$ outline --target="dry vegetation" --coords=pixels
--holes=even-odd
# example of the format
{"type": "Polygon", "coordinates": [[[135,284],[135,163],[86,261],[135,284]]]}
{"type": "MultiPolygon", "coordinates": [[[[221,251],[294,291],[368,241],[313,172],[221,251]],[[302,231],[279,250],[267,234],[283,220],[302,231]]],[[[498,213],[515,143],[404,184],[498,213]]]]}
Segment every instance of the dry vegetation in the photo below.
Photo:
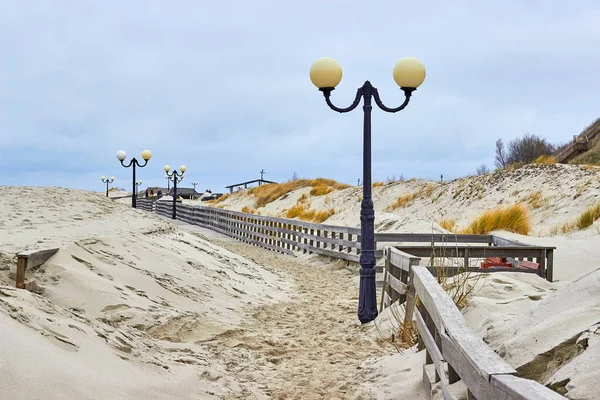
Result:
{"type": "Polygon", "coordinates": [[[545,165],[556,164],[557,162],[556,158],[554,156],[546,155],[541,155],[533,162],[536,164],[541,164],[545,165]]]}
{"type": "Polygon", "coordinates": [[[307,187],[312,187],[311,191],[311,195],[315,196],[324,195],[336,190],[341,190],[351,187],[348,185],[339,183],[331,179],[319,178],[311,180],[305,179],[296,180],[279,184],[266,184],[252,188],[249,193],[256,197],[255,208],[263,207],[289,193],[296,190],[307,187]]]}
{"type": "Polygon", "coordinates": [[[456,227],[456,223],[454,219],[444,219],[439,221],[439,225],[444,229],[453,233],[456,227]]]}
{"type": "Polygon", "coordinates": [[[600,203],[589,207],[574,221],[565,223],[561,226],[556,226],[552,228],[552,234],[556,234],[560,231],[566,234],[578,230],[582,230],[591,226],[596,220],[600,219],[600,203]]]}
{"type": "Polygon", "coordinates": [[[436,187],[436,186],[432,184],[427,185],[422,187],[416,191],[409,194],[405,194],[398,197],[396,201],[386,207],[386,211],[392,211],[399,208],[404,208],[408,206],[418,198],[425,198],[431,196],[436,187]]]}
{"type": "Polygon", "coordinates": [[[325,211],[319,211],[310,208],[309,204],[297,204],[288,210],[286,214],[286,218],[297,218],[304,221],[308,221],[320,223],[325,221],[331,216],[335,214],[335,210],[332,208],[325,211]]]}
{"type": "Polygon", "coordinates": [[[374,182],[372,185],[372,187],[379,187],[384,186],[384,182],[374,182]]]}
{"type": "Polygon", "coordinates": [[[524,197],[522,201],[524,201],[533,209],[538,209],[544,207],[548,207],[549,203],[549,199],[543,197],[541,191],[536,191],[524,197]]]}
{"type": "Polygon", "coordinates": [[[486,234],[494,230],[504,230],[520,234],[527,235],[531,229],[531,224],[529,214],[526,207],[523,204],[519,203],[514,205],[501,208],[492,209],[485,212],[470,223],[461,233],[470,234],[486,234]]]}
{"type": "Polygon", "coordinates": [[[241,211],[241,212],[246,213],[252,214],[256,214],[256,209],[251,208],[247,206],[244,206],[241,211]]]}
{"type": "Polygon", "coordinates": [[[229,198],[231,194],[229,193],[228,193],[214,200],[211,200],[206,203],[209,203],[211,205],[217,204],[222,202],[229,198]]]}

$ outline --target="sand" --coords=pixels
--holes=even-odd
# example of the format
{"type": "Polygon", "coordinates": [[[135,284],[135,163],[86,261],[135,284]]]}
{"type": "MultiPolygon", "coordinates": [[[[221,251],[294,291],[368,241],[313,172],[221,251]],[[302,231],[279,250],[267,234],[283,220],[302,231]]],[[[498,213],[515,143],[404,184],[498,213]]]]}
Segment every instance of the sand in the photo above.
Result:
{"type": "MultiPolygon", "coordinates": [[[[104,194],[57,188],[0,187],[0,338],[0,398],[44,399],[127,399],[136,398],[181,399],[282,398],[291,399],[363,399],[426,398],[421,385],[424,354],[414,348],[399,350],[388,340],[398,329],[398,316],[387,310],[373,323],[361,326],[356,317],[358,278],[356,266],[314,255],[286,256],[235,241],[214,232],[130,208],[128,199],[110,200],[104,194]],[[35,279],[40,289],[37,294],[14,288],[16,253],[22,250],[61,248],[47,263],[27,273],[27,279],[35,279]]],[[[595,367],[600,352],[599,337],[600,249],[596,244],[600,230],[598,223],[583,231],[553,236],[552,227],[572,220],[599,197],[598,170],[569,166],[534,166],[513,172],[458,180],[443,184],[420,181],[397,182],[374,189],[377,231],[446,232],[437,224],[441,218],[454,218],[460,226],[487,208],[514,203],[540,190],[544,205],[530,208],[535,229],[530,236],[496,232],[528,243],[556,246],[554,284],[530,274],[500,273],[474,279],[475,293],[462,311],[473,330],[523,375],[567,392],[568,399],[597,399],[600,374],[595,367]],[[411,193],[428,184],[436,186],[427,196],[418,197],[407,207],[387,212],[384,207],[401,195],[411,193]]],[[[355,187],[310,199],[312,208],[337,210],[327,223],[357,227],[361,188],[355,187]]],[[[311,189],[304,188],[257,210],[264,215],[281,215],[311,189]]],[[[235,210],[253,206],[254,198],[244,189],[220,204],[235,210]]],[[[197,200],[185,203],[205,205],[197,200]]]]}

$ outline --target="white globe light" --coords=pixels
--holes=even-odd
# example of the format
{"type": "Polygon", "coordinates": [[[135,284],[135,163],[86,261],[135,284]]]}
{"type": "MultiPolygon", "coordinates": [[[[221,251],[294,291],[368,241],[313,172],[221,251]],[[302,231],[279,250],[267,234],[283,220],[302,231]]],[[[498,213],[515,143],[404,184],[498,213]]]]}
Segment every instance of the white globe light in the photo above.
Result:
{"type": "Polygon", "coordinates": [[[116,155],[117,159],[121,161],[124,161],[126,159],[127,155],[125,151],[123,150],[119,150],[116,155]]]}

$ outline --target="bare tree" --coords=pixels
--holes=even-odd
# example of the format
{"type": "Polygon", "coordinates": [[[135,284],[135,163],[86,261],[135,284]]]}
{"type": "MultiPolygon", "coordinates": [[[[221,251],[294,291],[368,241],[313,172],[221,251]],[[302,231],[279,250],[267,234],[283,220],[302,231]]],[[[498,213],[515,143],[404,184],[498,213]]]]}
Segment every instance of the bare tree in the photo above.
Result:
{"type": "Polygon", "coordinates": [[[501,138],[496,141],[495,160],[495,166],[498,168],[505,168],[507,164],[507,159],[504,144],[501,138]]]}
{"type": "Polygon", "coordinates": [[[486,164],[482,164],[476,168],[476,175],[485,175],[489,173],[490,173],[490,171],[486,164]]]}
{"type": "Polygon", "coordinates": [[[508,154],[506,160],[506,164],[519,163],[529,163],[534,161],[539,157],[543,155],[549,155],[553,153],[556,147],[544,139],[533,134],[527,133],[521,138],[517,138],[508,143],[508,154]]]}

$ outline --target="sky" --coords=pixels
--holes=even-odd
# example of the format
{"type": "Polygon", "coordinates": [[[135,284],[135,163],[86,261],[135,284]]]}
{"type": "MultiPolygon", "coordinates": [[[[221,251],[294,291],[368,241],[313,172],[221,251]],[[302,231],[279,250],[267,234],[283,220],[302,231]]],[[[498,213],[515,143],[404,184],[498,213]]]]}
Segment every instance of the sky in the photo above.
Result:
{"type": "Polygon", "coordinates": [[[376,86],[386,106],[399,106],[404,96],[391,77],[395,62],[406,56],[418,57],[427,68],[427,77],[405,110],[391,115],[374,107],[372,118],[372,181],[399,178],[450,179],[472,174],[481,163],[493,168],[495,140],[509,141],[530,132],[556,143],[565,143],[599,116],[600,70],[600,3],[596,1],[571,1],[568,6],[557,0],[454,1],[254,0],[124,0],[7,0],[0,14],[0,170],[0,185],[58,186],[97,191],[106,189],[99,176],[115,176],[115,187],[131,189],[132,171],[121,166],[115,155],[120,148],[141,161],[141,152],[147,148],[154,154],[147,166],[136,171],[143,184],[167,186],[162,166],[188,166],[183,186],[198,182],[198,190],[227,191],[224,186],[258,178],[263,169],[265,179],[280,182],[296,176],[309,178],[324,177],[355,185],[362,176],[362,108],[341,115],[328,108],[322,95],[309,80],[310,65],[321,56],[334,57],[343,67],[343,79],[331,96],[335,105],[347,106],[366,79],[376,86]]]}

